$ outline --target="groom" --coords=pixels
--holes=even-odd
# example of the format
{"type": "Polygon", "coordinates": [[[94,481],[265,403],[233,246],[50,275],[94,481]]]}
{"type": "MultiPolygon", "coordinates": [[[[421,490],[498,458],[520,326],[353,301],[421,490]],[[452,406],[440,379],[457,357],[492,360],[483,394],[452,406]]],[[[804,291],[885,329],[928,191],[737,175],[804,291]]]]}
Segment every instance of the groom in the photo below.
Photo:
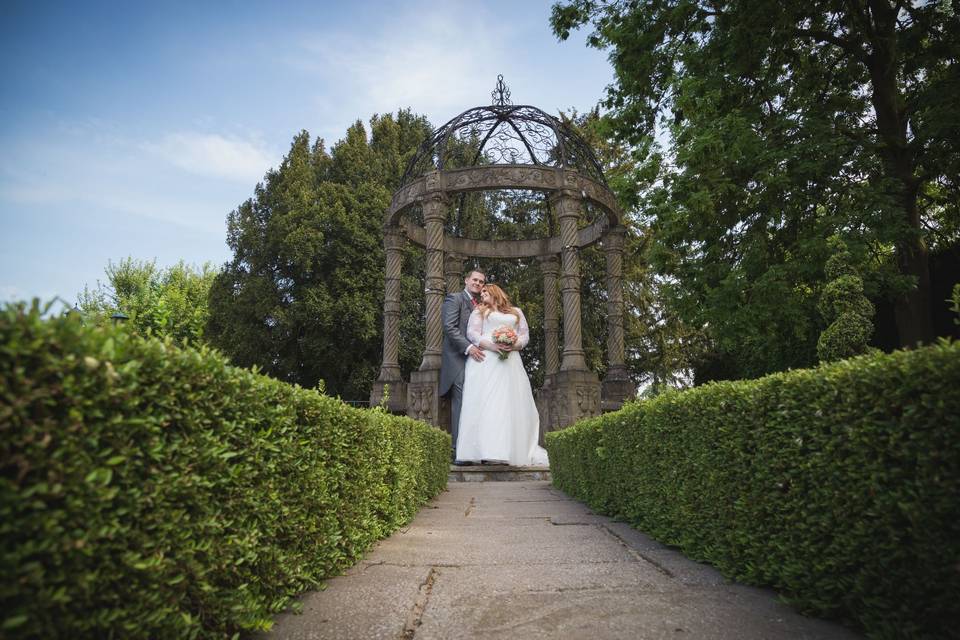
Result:
{"type": "Polygon", "coordinates": [[[463,291],[446,295],[442,308],[442,318],[444,334],[442,345],[442,358],[439,393],[443,396],[449,393],[451,404],[451,430],[454,464],[462,464],[455,460],[459,421],[463,390],[464,374],[467,356],[481,362],[484,358],[483,350],[469,342],[466,336],[466,329],[469,317],[478,303],[481,290],[485,283],[485,274],[478,270],[472,270],[465,276],[465,287],[463,291]]]}

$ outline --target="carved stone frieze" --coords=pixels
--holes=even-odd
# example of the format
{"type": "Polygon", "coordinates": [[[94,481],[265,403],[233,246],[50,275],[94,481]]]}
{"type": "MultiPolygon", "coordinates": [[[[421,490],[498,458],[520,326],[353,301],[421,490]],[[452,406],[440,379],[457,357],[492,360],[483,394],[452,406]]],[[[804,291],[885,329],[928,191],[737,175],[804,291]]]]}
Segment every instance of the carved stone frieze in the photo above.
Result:
{"type": "Polygon", "coordinates": [[[456,192],[501,189],[527,189],[551,192],[566,189],[600,206],[607,214],[608,225],[616,225],[620,217],[619,207],[614,196],[607,187],[573,170],[525,165],[487,165],[443,171],[433,171],[404,186],[396,192],[386,215],[386,225],[395,225],[400,212],[409,206],[436,192],[451,194],[456,192]]]}
{"type": "Polygon", "coordinates": [[[443,190],[442,182],[443,184],[442,176],[439,172],[433,171],[423,176],[424,184],[424,191],[429,193],[443,190]]]}

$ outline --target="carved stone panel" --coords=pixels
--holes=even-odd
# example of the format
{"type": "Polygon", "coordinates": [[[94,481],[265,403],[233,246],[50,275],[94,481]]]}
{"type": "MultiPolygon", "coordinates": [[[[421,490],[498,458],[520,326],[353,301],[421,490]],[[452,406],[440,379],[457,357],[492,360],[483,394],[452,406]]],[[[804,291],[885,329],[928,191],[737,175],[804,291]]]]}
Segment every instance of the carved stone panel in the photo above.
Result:
{"type": "Polygon", "coordinates": [[[573,424],[579,420],[600,415],[601,409],[601,385],[595,373],[591,371],[574,371],[560,371],[553,378],[554,389],[552,395],[551,419],[555,419],[555,424],[551,425],[551,430],[564,428],[573,424]]]}
{"type": "Polygon", "coordinates": [[[411,384],[409,388],[409,398],[408,415],[412,418],[430,423],[435,422],[434,399],[435,390],[428,385],[418,384],[411,384]]]}
{"type": "Polygon", "coordinates": [[[599,385],[586,384],[576,385],[575,389],[577,400],[577,415],[580,417],[593,417],[599,415],[600,411],[600,390],[599,385]]]}
{"type": "Polygon", "coordinates": [[[450,413],[447,399],[439,395],[439,370],[431,369],[411,372],[411,379],[407,386],[407,416],[423,421],[449,432],[450,413]]]}

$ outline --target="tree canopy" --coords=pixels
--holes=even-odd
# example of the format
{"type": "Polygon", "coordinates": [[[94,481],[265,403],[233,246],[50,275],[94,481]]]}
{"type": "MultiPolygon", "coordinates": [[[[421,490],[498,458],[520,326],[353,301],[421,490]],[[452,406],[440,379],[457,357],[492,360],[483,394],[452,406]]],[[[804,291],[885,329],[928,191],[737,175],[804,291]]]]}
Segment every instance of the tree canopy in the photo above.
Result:
{"type": "Polygon", "coordinates": [[[829,251],[827,237],[842,236],[873,300],[894,305],[899,344],[906,346],[933,339],[932,312],[944,303],[931,297],[928,251],[958,244],[960,149],[955,104],[960,102],[958,18],[948,2],[892,3],[885,0],[783,3],[772,0],[602,2],[575,0],[554,5],[551,25],[561,39],[580,26],[591,24],[590,46],[609,49],[616,76],[605,100],[611,132],[633,148],[644,174],[638,206],[651,232],[650,258],[671,307],[688,325],[707,329],[713,353],[697,370],[704,377],[744,377],[816,362],[816,341],[824,325],[816,309],[829,251]]]}
{"type": "Polygon", "coordinates": [[[79,308],[85,317],[99,323],[110,322],[113,314],[120,312],[128,316],[127,327],[141,334],[169,337],[181,344],[204,341],[204,331],[209,314],[208,295],[217,271],[211,264],[207,263],[198,268],[182,262],[167,268],[159,268],[154,261],[142,261],[128,257],[117,264],[109,263],[105,269],[106,283],[99,282],[93,290],[86,288],[80,296],[79,308]]]}
{"type": "MultiPolygon", "coordinates": [[[[349,399],[366,399],[380,363],[381,348],[384,257],[382,245],[383,215],[411,154],[430,131],[429,122],[407,110],[371,118],[369,138],[363,124],[358,120],[327,153],[322,140],[312,142],[306,130],[295,137],[279,168],[270,171],[251,197],[228,216],[228,243],[234,254],[214,283],[211,292],[208,331],[211,341],[240,366],[257,365],[266,374],[310,388],[323,381],[328,392],[349,399]]],[[[422,347],[422,286],[413,274],[422,274],[422,269],[406,269],[402,286],[409,311],[403,314],[401,363],[407,371],[419,361],[422,347]]],[[[418,260],[417,252],[411,251],[410,260],[418,260]]]]}

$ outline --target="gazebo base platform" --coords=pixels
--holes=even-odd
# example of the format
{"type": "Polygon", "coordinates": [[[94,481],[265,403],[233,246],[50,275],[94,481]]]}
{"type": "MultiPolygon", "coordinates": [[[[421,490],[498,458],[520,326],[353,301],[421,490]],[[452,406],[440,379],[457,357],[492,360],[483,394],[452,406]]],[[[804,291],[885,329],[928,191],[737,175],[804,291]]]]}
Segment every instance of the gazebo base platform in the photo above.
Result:
{"type": "Polygon", "coordinates": [[[484,464],[480,465],[458,466],[451,464],[447,482],[473,482],[496,481],[516,481],[551,480],[550,470],[548,466],[517,466],[484,464]]]}

